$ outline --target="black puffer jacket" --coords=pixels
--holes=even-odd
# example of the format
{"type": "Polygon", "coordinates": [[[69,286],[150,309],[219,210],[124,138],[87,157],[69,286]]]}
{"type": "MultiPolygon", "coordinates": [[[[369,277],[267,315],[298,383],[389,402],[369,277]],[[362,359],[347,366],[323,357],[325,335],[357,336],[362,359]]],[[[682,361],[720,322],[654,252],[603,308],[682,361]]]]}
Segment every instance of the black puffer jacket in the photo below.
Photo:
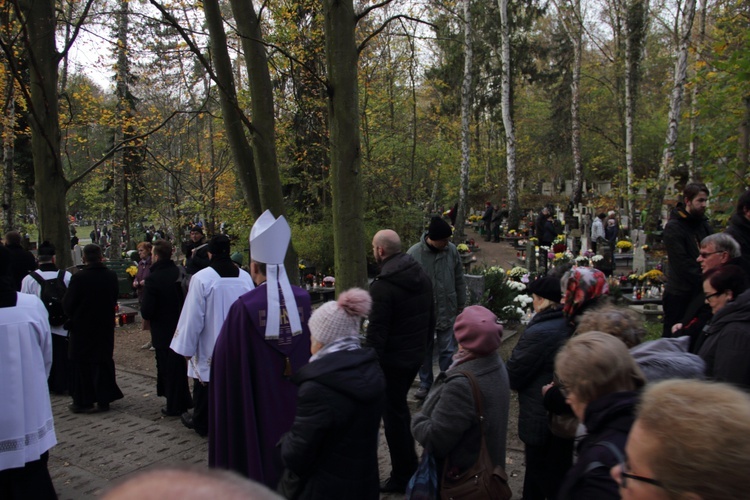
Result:
{"type": "Polygon", "coordinates": [[[578,445],[578,460],[566,476],[558,495],[558,500],[614,500],[620,498],[618,486],[610,474],[611,468],[623,461],[625,446],[630,429],[634,421],[637,396],[635,392],[626,391],[608,394],[588,404],[585,411],[584,420],[588,433],[578,445]],[[611,449],[612,444],[617,452],[611,449]]]}
{"type": "Polygon", "coordinates": [[[171,259],[162,259],[153,263],[150,269],[150,274],[145,281],[140,312],[144,319],[150,320],[152,343],[155,348],[168,348],[174,335],[181,311],[184,299],[182,292],[181,284],[177,281],[180,274],[179,269],[171,259]]]}
{"type": "Polygon", "coordinates": [[[706,363],[706,375],[712,379],[737,385],[750,392],[750,334],[750,291],[746,291],[720,309],[705,328],[699,340],[699,355],[706,363]]]}
{"type": "Polygon", "coordinates": [[[380,273],[370,285],[370,292],[373,302],[365,344],[375,350],[382,364],[406,368],[421,364],[424,359],[426,345],[431,334],[435,328],[435,319],[432,282],[420,264],[409,255],[404,253],[398,253],[385,260],[380,273]]]}
{"type": "Polygon", "coordinates": [[[555,355],[568,337],[567,321],[563,315],[560,307],[546,310],[536,314],[521,336],[507,364],[510,388],[518,392],[520,409],[518,423],[519,438],[526,444],[532,446],[542,446],[550,433],[548,424],[547,413],[543,405],[542,387],[552,381],[553,377],[555,355]]]}
{"type": "Polygon", "coordinates": [[[740,264],[749,278],[750,276],[750,221],[741,214],[735,213],[730,219],[729,224],[725,232],[730,235],[740,244],[741,252],[740,264]]]}
{"type": "Polygon", "coordinates": [[[366,349],[334,352],[304,366],[293,377],[292,381],[299,385],[297,412],[291,429],[281,440],[281,454],[285,466],[302,478],[304,485],[299,499],[330,499],[334,498],[379,499],[377,446],[380,421],[384,405],[385,380],[373,350],[366,349]]]}
{"type": "Polygon", "coordinates": [[[678,295],[694,293],[700,291],[702,285],[700,264],[695,260],[699,257],[700,241],[713,232],[706,218],[702,216],[698,217],[691,216],[685,209],[684,205],[680,203],[671,213],[663,234],[663,240],[667,251],[669,264],[666,288],[671,293],[678,295]]]}

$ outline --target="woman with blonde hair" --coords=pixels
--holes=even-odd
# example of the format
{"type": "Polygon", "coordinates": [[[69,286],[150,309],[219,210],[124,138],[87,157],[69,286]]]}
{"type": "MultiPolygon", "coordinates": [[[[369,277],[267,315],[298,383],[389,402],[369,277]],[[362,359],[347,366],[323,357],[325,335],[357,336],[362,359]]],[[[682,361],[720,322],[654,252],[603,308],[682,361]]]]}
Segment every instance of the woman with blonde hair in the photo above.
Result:
{"type": "Polygon", "coordinates": [[[649,386],[644,392],[638,410],[637,418],[631,430],[626,447],[626,459],[612,469],[611,474],[618,484],[622,498],[626,500],[718,500],[747,498],[750,486],[750,395],[728,384],[691,380],[670,380],[649,386]]]}
{"type": "Polygon", "coordinates": [[[578,461],[568,472],[557,496],[559,500],[589,498],[604,499],[619,499],[618,487],[608,471],[618,464],[634,419],[637,400],[637,392],[645,383],[645,378],[623,342],[609,334],[594,331],[581,334],[570,339],[557,355],[555,360],[556,384],[565,396],[574,413],[586,427],[588,433],[577,445],[578,461]]]}

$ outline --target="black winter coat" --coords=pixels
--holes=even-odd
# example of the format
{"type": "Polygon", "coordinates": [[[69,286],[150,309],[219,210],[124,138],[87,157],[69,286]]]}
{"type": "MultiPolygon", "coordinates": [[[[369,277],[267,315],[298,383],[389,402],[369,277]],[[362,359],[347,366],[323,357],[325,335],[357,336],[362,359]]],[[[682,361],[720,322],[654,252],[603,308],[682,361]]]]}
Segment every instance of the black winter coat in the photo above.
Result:
{"type": "Polygon", "coordinates": [[[740,264],[749,279],[750,277],[750,221],[741,214],[736,212],[730,219],[728,227],[725,232],[730,235],[740,244],[741,252],[740,264]]]}
{"type": "Polygon", "coordinates": [[[634,421],[637,396],[635,392],[626,391],[608,394],[588,404],[583,420],[589,433],[578,444],[578,460],[568,472],[558,494],[558,500],[614,500],[620,498],[618,486],[610,474],[611,468],[623,461],[625,446],[630,429],[634,421]],[[611,450],[604,442],[611,443],[617,449],[618,454],[611,450]]]}
{"type": "Polygon", "coordinates": [[[400,253],[385,259],[380,273],[370,285],[370,291],[373,301],[365,343],[377,352],[381,364],[405,368],[410,368],[423,362],[427,343],[435,327],[435,319],[432,282],[420,264],[407,254],[400,253]]]}
{"type": "Polygon", "coordinates": [[[140,311],[143,318],[150,321],[152,343],[155,348],[169,348],[172,339],[178,322],[184,300],[181,283],[177,281],[180,274],[178,267],[171,259],[162,259],[152,264],[150,274],[145,280],[140,311]]]}
{"type": "Polygon", "coordinates": [[[379,485],[377,447],[380,422],[385,400],[385,380],[373,350],[365,348],[352,351],[333,352],[302,367],[291,380],[299,386],[296,416],[291,429],[281,440],[281,454],[284,465],[302,479],[303,485],[299,499],[379,499],[379,485]]]}
{"type": "Polygon", "coordinates": [[[37,270],[37,263],[32,253],[26,250],[21,246],[17,244],[5,245],[10,254],[10,265],[12,278],[12,283],[16,291],[20,291],[23,279],[32,271],[37,270]]]}
{"type": "Polygon", "coordinates": [[[698,354],[706,363],[706,375],[710,378],[715,380],[734,384],[746,391],[750,391],[750,339],[750,291],[746,291],[720,309],[706,326],[698,342],[699,346],[698,354]]]}
{"type": "Polygon", "coordinates": [[[68,289],[63,299],[63,308],[69,319],[65,326],[69,333],[69,358],[74,361],[91,362],[106,362],[112,360],[114,344],[114,317],[118,294],[118,279],[115,272],[105,267],[103,263],[87,264],[87,266],[72,276],[68,289]]]}
{"type": "Polygon", "coordinates": [[[663,239],[667,251],[669,264],[666,288],[668,292],[678,295],[684,295],[698,293],[702,290],[702,274],[700,265],[697,261],[699,254],[701,240],[713,232],[706,218],[702,217],[698,218],[691,216],[681,203],[672,211],[664,230],[663,239]]]}
{"type": "Polygon", "coordinates": [[[542,387],[553,380],[554,364],[555,355],[568,337],[568,325],[560,307],[543,311],[535,315],[519,339],[507,364],[510,387],[518,392],[519,400],[519,411],[518,428],[519,438],[526,444],[532,446],[542,446],[550,434],[547,415],[543,402],[542,387]]]}

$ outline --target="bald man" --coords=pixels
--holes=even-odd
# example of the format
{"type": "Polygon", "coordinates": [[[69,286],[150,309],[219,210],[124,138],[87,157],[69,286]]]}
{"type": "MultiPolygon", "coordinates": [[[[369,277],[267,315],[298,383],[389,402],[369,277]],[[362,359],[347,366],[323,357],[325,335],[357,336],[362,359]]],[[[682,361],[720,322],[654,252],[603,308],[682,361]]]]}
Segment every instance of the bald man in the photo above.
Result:
{"type": "Polygon", "coordinates": [[[432,283],[420,264],[410,256],[401,252],[401,242],[397,232],[388,229],[377,232],[372,241],[374,258],[380,267],[380,272],[370,286],[373,305],[366,336],[365,345],[376,350],[386,381],[386,407],[383,417],[386,438],[390,451],[392,470],[389,478],[381,484],[381,491],[403,493],[407,484],[417,467],[417,460],[410,428],[410,414],[406,399],[408,391],[424,359],[427,344],[435,326],[432,283]]]}

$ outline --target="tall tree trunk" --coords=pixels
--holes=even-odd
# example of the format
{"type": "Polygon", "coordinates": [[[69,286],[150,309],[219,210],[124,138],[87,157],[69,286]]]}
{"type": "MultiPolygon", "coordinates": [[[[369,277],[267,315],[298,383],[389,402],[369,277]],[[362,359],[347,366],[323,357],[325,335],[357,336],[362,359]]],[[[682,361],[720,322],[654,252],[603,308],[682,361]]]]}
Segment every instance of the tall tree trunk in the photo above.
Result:
{"type": "Polygon", "coordinates": [[[362,287],[366,285],[366,258],[362,198],[358,89],[357,73],[358,55],[355,39],[356,18],[354,13],[352,0],[323,0],[327,80],[327,100],[330,128],[330,143],[332,199],[336,279],[339,291],[357,286],[362,287]]]}
{"type": "Polygon", "coordinates": [[[245,199],[254,217],[258,217],[263,212],[260,198],[256,168],[252,148],[246,136],[240,109],[237,100],[236,90],[232,66],[227,47],[227,40],[222,21],[218,0],[206,0],[202,3],[209,33],[209,47],[216,77],[223,122],[226,132],[228,141],[234,160],[235,172],[242,187],[245,199]]]}
{"type": "MultiPolygon", "coordinates": [[[[287,215],[278,167],[275,137],[275,122],[273,86],[268,66],[268,60],[259,18],[251,0],[231,0],[230,2],[237,24],[238,34],[240,35],[248,74],[248,81],[250,89],[253,130],[252,131],[252,148],[255,160],[261,205],[263,209],[270,209],[275,216],[287,215]]],[[[298,283],[297,256],[293,243],[290,243],[285,260],[285,265],[291,282],[298,283]]]]}
{"type": "Polygon", "coordinates": [[[661,212],[666,186],[673,166],[675,146],[677,141],[679,122],[685,82],[687,77],[687,63],[690,38],[696,7],[695,0],[687,0],[682,13],[681,31],[678,35],[679,41],[675,64],[673,88],[671,94],[668,125],[663,153],[659,171],[656,181],[656,187],[652,190],[649,202],[647,228],[652,231],[657,227],[661,212]]]}
{"type": "Polygon", "coordinates": [[[30,119],[35,180],[35,198],[38,210],[40,241],[47,240],[55,244],[57,265],[62,268],[72,265],[66,202],[67,182],[64,175],[60,154],[60,137],[58,95],[57,91],[59,55],[55,47],[56,21],[55,2],[51,0],[34,0],[21,3],[27,26],[27,45],[29,52],[31,108],[30,119]]]}
{"type": "Polygon", "coordinates": [[[740,169],[738,173],[740,178],[745,182],[737,182],[737,196],[740,196],[748,187],[747,175],[750,173],[750,95],[746,95],[743,99],[744,111],[744,116],[739,128],[738,138],[739,142],[738,155],[739,165],[740,169]]]}
{"type": "Polygon", "coordinates": [[[472,35],[471,0],[463,0],[464,26],[464,72],[461,90],[461,163],[459,198],[454,235],[454,243],[462,242],[465,238],[464,230],[468,201],[471,135],[470,125],[471,121],[471,92],[473,53],[471,39],[472,35]]]}
{"type": "Polygon", "coordinates": [[[574,164],[574,175],[573,190],[571,200],[576,207],[581,202],[583,189],[583,167],[581,157],[581,131],[579,111],[580,107],[580,87],[583,32],[581,9],[580,0],[572,0],[574,11],[569,24],[569,33],[573,48],[573,66],[571,86],[571,147],[574,164]]]}
{"type": "Polygon", "coordinates": [[[501,89],[501,106],[503,122],[505,132],[508,193],[508,204],[509,214],[508,225],[509,229],[517,229],[519,224],[520,216],[517,187],[516,166],[516,155],[515,132],[510,99],[511,81],[510,34],[510,28],[508,20],[508,0],[498,0],[501,19],[501,56],[502,66],[501,89]]]}
{"type": "MultiPolygon", "coordinates": [[[[8,76],[7,87],[7,95],[4,96],[6,105],[4,111],[3,129],[4,153],[4,174],[3,199],[4,231],[7,232],[14,229],[14,217],[13,188],[15,180],[14,171],[14,153],[15,131],[15,98],[14,94],[15,82],[8,76]]],[[[6,75],[10,75],[6,67],[6,75]]]]}
{"type": "MultiPolygon", "coordinates": [[[[688,167],[689,179],[698,181],[700,178],[699,170],[696,164],[698,135],[696,131],[698,119],[697,107],[699,88],[697,80],[692,87],[690,102],[689,125],[690,123],[690,137],[688,167]]],[[[696,42],[697,50],[696,67],[698,67],[700,62],[705,61],[705,56],[704,52],[705,48],[706,17],[707,11],[707,0],[701,0],[699,28],[698,38],[696,42]]]]}

